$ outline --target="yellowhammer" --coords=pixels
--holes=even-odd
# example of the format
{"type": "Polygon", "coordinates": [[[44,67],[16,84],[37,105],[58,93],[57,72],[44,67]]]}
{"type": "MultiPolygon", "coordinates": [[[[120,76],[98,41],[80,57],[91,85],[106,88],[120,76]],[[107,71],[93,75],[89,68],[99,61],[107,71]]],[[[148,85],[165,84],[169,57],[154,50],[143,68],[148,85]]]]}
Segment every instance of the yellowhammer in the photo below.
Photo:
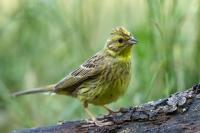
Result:
{"type": "Polygon", "coordinates": [[[83,104],[84,108],[87,113],[92,119],[94,122],[96,119],[88,109],[88,104],[91,104],[103,106],[106,110],[107,109],[111,114],[112,110],[105,106],[105,105],[115,101],[126,92],[131,76],[131,49],[133,45],[137,42],[130,32],[128,32],[125,28],[121,27],[116,27],[111,33],[108,39],[104,48],[82,64],[79,68],[76,69],[69,74],[63,79],[57,83],[52,85],[47,86],[30,90],[26,90],[21,92],[17,92],[12,95],[17,96],[29,94],[45,92],[49,92],[75,97],[79,99],[83,104]]]}

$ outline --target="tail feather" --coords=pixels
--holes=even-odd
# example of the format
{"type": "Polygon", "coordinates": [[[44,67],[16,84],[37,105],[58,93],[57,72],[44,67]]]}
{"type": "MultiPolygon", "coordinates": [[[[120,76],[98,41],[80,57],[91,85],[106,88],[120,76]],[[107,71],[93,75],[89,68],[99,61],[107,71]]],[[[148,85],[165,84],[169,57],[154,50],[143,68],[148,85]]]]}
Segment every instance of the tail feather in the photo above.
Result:
{"type": "Polygon", "coordinates": [[[39,93],[49,92],[53,92],[54,90],[54,88],[55,84],[51,85],[49,85],[44,87],[36,88],[28,90],[21,91],[13,93],[12,96],[15,97],[25,95],[39,93]]]}

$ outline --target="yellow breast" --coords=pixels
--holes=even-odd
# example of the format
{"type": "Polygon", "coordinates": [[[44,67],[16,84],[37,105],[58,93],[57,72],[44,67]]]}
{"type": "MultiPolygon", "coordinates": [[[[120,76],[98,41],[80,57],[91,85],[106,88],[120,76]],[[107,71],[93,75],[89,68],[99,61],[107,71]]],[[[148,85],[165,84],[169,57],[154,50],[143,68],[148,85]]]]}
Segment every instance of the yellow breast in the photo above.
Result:
{"type": "Polygon", "coordinates": [[[84,90],[84,94],[79,96],[79,97],[81,101],[86,101],[89,103],[96,105],[103,105],[108,104],[115,101],[126,92],[131,77],[130,68],[130,62],[125,62],[119,61],[121,62],[115,62],[108,67],[102,74],[104,76],[101,76],[98,80],[90,81],[89,85],[90,83],[91,88],[86,88],[82,89],[82,93],[84,90]]]}

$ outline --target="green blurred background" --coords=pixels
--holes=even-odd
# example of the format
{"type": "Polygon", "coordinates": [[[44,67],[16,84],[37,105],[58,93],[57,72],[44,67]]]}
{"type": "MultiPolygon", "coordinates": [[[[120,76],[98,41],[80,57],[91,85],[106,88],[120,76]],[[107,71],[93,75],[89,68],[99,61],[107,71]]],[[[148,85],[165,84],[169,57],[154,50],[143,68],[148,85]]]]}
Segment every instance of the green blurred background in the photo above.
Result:
{"type": "MultiPolygon", "coordinates": [[[[26,127],[32,127],[57,123],[60,120],[76,120],[85,118],[85,114],[79,101],[73,98],[62,96],[50,96],[41,94],[26,96],[14,99],[10,97],[11,92],[28,88],[41,86],[57,82],[72,70],[79,66],[85,60],[102,48],[111,30],[117,26],[124,26],[134,34],[139,43],[133,50],[133,75],[129,89],[125,96],[109,106],[114,109],[136,105],[149,101],[165,97],[174,92],[186,89],[200,82],[200,1],[196,0],[100,0],[37,0],[0,0],[0,132],[5,132],[26,127]]],[[[105,110],[91,105],[90,109],[98,115],[106,114],[105,110]]]]}

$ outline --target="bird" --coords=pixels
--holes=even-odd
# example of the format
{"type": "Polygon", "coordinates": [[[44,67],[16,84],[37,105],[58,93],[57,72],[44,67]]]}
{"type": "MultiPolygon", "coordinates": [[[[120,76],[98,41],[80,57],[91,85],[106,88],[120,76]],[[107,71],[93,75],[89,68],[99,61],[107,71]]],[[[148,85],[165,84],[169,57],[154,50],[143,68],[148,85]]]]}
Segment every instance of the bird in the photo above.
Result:
{"type": "Polygon", "coordinates": [[[111,109],[107,107],[107,104],[114,102],[120,97],[124,95],[127,90],[131,77],[132,73],[131,72],[132,50],[133,45],[137,44],[137,41],[132,34],[128,30],[121,26],[117,26],[119,27],[114,28],[110,34],[103,49],[102,49],[70,73],[66,75],[63,79],[54,84],[49,85],[42,87],[31,89],[26,90],[13,93],[14,98],[15,97],[30,94],[41,93],[48,92],[63,95],[71,96],[77,98],[83,105],[85,111],[89,116],[93,122],[98,123],[96,117],[88,110],[88,105],[91,104],[104,107],[110,114],[115,113],[111,109]]]}

